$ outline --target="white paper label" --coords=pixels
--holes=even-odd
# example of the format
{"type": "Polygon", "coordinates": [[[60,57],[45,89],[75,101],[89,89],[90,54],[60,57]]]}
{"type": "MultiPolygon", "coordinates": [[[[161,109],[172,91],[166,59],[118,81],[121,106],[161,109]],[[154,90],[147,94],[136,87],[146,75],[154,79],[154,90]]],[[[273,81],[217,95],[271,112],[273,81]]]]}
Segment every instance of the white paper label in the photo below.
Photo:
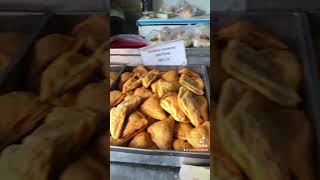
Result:
{"type": "Polygon", "coordinates": [[[186,53],[185,48],[184,41],[182,40],[173,40],[175,41],[170,41],[159,44],[146,47],[140,49],[140,51],[144,66],[145,65],[187,65],[186,53]]]}

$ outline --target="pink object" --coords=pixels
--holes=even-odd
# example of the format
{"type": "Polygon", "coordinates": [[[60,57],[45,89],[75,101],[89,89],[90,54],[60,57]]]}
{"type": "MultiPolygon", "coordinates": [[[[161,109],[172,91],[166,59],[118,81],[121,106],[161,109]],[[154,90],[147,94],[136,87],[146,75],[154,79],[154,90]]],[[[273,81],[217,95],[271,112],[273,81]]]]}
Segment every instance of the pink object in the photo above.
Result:
{"type": "Polygon", "coordinates": [[[140,36],[136,35],[132,35],[122,34],[121,35],[117,35],[110,38],[110,47],[113,48],[139,48],[144,47],[148,45],[148,43],[145,39],[140,36]]]}

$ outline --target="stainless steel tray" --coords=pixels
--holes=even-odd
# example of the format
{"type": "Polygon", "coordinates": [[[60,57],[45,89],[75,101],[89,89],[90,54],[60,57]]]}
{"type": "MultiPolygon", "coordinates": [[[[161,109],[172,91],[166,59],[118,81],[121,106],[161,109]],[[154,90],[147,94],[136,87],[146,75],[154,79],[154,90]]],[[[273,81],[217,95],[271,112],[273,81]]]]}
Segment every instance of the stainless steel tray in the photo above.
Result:
{"type": "Polygon", "coordinates": [[[23,84],[21,80],[23,76],[19,73],[24,68],[19,64],[24,64],[23,60],[27,52],[31,50],[32,43],[36,37],[40,30],[48,19],[48,16],[42,13],[28,13],[30,14],[22,13],[0,13],[0,25],[1,23],[0,32],[21,32],[26,34],[26,38],[25,41],[17,51],[15,55],[12,58],[8,66],[3,70],[5,71],[0,72],[0,85],[1,93],[7,92],[13,88],[17,87],[17,84],[23,84]]]}
{"type": "Polygon", "coordinates": [[[312,49],[312,45],[310,42],[310,38],[308,30],[308,24],[306,14],[283,12],[278,13],[258,12],[228,12],[222,13],[213,13],[214,29],[218,30],[225,26],[233,23],[239,20],[243,20],[251,22],[255,24],[260,28],[280,39],[288,45],[290,50],[298,56],[301,62],[303,70],[303,88],[300,94],[303,96],[303,103],[301,108],[305,110],[313,125],[315,131],[316,141],[316,146],[317,158],[315,163],[317,168],[319,168],[320,162],[319,155],[320,157],[320,101],[318,79],[318,73],[316,70],[313,57],[312,49]]]}
{"type": "Polygon", "coordinates": [[[120,73],[118,74],[116,80],[111,84],[110,85],[110,89],[116,89],[117,87],[118,82],[119,84],[119,80],[121,75],[125,70],[126,66],[122,65],[110,65],[111,72],[112,71],[120,73]]]}
{"type": "MultiPolygon", "coordinates": [[[[117,162],[123,162],[143,164],[158,165],[177,167],[179,167],[183,164],[198,165],[203,165],[207,166],[210,165],[210,152],[188,152],[169,150],[153,150],[143,149],[124,147],[114,146],[110,146],[110,161],[117,162]]],[[[210,106],[210,87],[209,83],[207,70],[206,66],[202,65],[189,65],[185,66],[145,66],[149,69],[155,68],[161,71],[176,70],[180,69],[183,67],[187,67],[200,74],[204,80],[206,85],[205,89],[207,98],[210,106]]],[[[127,71],[131,71],[135,66],[126,66],[125,72],[127,71]]],[[[114,90],[113,88],[109,90],[114,90]]]]}

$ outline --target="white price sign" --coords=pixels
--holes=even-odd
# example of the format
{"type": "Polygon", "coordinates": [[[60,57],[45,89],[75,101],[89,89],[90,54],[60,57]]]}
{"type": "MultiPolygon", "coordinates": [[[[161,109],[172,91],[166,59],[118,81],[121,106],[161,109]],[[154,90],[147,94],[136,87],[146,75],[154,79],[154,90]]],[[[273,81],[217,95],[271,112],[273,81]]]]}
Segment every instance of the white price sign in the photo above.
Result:
{"type": "Polygon", "coordinates": [[[175,41],[170,41],[159,44],[146,47],[140,49],[140,51],[142,59],[144,65],[187,65],[187,61],[185,48],[184,41],[182,40],[173,40],[175,41]]]}

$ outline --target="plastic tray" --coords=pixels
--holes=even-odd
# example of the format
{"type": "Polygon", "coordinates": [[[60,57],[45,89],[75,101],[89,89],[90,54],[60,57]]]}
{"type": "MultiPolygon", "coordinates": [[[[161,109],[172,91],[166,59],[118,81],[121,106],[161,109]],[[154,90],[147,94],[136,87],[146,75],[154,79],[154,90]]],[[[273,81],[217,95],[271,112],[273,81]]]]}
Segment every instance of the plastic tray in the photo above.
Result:
{"type": "MultiPolygon", "coordinates": [[[[206,166],[210,165],[210,156],[209,152],[189,152],[169,150],[154,150],[134,148],[114,146],[110,146],[110,161],[134,163],[156,165],[171,166],[176,167],[180,167],[183,162],[183,164],[202,165],[206,165],[206,166]]],[[[202,65],[188,65],[186,66],[145,66],[149,69],[155,68],[161,71],[176,70],[180,69],[184,67],[187,67],[200,74],[200,75],[204,80],[206,85],[205,90],[208,101],[210,98],[210,93],[208,75],[206,66],[202,65]]],[[[126,66],[125,72],[132,71],[135,66],[126,66]]],[[[119,83],[119,79],[118,79],[116,83],[119,83]]],[[[109,90],[114,90],[113,88],[109,90]]],[[[209,100],[209,105],[210,107],[210,102],[209,100]]]]}

